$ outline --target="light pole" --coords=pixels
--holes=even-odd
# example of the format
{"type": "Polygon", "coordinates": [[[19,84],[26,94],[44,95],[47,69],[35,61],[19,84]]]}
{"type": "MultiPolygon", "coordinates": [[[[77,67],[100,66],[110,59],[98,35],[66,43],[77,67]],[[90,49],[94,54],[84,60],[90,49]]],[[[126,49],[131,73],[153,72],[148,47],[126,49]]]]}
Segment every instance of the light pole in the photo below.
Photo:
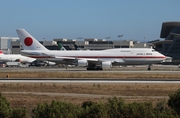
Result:
{"type": "Polygon", "coordinates": [[[109,48],[109,39],[112,37],[105,37],[106,40],[108,40],[108,50],[109,48]]]}
{"type": "MultiPolygon", "coordinates": [[[[123,37],[122,33],[121,35],[118,35],[118,38],[120,38],[120,42],[121,41],[121,37],[123,37]]],[[[120,43],[120,49],[121,47],[121,42],[120,43]]]]}

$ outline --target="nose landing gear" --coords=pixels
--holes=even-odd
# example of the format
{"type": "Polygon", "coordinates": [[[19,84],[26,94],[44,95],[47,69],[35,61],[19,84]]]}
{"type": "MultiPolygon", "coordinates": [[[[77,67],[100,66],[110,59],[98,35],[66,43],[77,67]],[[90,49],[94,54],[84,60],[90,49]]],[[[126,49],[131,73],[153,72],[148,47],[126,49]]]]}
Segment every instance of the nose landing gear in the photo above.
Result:
{"type": "Polygon", "coordinates": [[[149,64],[148,69],[150,72],[152,64],[149,64]]]}

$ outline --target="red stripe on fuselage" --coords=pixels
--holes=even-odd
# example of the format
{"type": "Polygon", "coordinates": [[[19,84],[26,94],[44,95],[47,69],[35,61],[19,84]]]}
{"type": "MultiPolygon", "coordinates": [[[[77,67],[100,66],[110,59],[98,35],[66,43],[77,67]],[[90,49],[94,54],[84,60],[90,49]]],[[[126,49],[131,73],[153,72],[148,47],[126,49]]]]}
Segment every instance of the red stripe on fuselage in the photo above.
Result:
{"type": "MultiPolygon", "coordinates": [[[[164,56],[75,56],[72,57],[78,58],[167,58],[164,56]]],[[[29,57],[36,58],[53,58],[55,57],[47,56],[31,56],[29,57]]],[[[62,57],[71,57],[73,56],[61,56],[62,57]]]]}

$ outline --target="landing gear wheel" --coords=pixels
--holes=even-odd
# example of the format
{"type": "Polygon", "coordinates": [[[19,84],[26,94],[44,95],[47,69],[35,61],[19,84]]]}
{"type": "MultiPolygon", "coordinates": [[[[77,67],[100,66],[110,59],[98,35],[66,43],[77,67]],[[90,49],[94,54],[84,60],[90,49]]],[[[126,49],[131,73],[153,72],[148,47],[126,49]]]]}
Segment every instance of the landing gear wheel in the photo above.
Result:
{"type": "Polygon", "coordinates": [[[103,70],[103,68],[99,67],[97,67],[96,70],[103,70]]]}
{"type": "Polygon", "coordinates": [[[88,67],[85,69],[90,70],[103,70],[103,68],[101,67],[88,67]]]}
{"type": "Polygon", "coordinates": [[[152,64],[149,64],[148,69],[150,72],[152,64]]]}
{"type": "Polygon", "coordinates": [[[92,70],[92,68],[87,67],[86,69],[88,70],[92,70]]]}

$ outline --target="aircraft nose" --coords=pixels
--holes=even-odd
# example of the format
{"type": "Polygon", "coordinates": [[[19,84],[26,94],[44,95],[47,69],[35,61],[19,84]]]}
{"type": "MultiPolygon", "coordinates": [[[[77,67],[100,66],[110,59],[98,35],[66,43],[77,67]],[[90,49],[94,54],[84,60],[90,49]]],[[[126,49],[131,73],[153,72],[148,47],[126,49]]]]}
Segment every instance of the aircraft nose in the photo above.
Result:
{"type": "Polygon", "coordinates": [[[158,52],[162,59],[163,57],[165,60],[166,56],[158,52]]]}
{"type": "Polygon", "coordinates": [[[161,58],[163,58],[164,61],[167,57],[165,56],[166,55],[160,54],[161,56],[161,58]]]}
{"type": "Polygon", "coordinates": [[[166,58],[166,56],[162,54],[161,54],[163,58],[166,58]]]}

